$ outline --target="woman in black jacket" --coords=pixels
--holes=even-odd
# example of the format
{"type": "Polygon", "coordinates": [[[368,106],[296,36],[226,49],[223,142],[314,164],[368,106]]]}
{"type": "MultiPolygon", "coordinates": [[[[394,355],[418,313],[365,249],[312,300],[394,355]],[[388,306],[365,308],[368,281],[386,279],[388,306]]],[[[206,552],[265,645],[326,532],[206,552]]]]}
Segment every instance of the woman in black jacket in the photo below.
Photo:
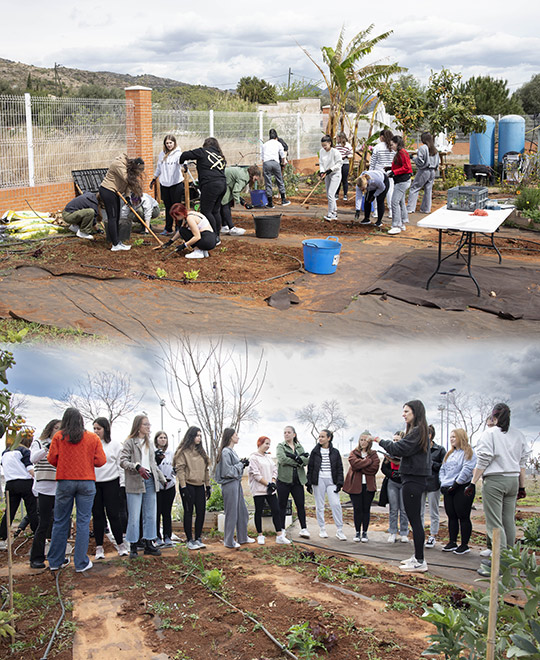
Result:
{"type": "Polygon", "coordinates": [[[327,496],[337,530],[336,537],[340,540],[348,540],[343,532],[343,519],[339,493],[343,486],[344,480],[343,464],[339,451],[332,446],[333,433],[325,428],[319,433],[318,442],[310,454],[307,471],[307,490],[315,496],[317,522],[320,528],[319,537],[324,538],[328,537],[325,526],[324,514],[325,496],[327,496]]]}
{"type": "Polygon", "coordinates": [[[204,141],[202,148],[182,152],[180,159],[180,164],[190,160],[195,160],[197,165],[198,179],[200,191],[200,211],[209,221],[218,241],[221,227],[221,216],[220,212],[222,199],[226,191],[226,182],[225,173],[226,161],[217,139],[210,137],[204,141]]]}
{"type": "Polygon", "coordinates": [[[417,399],[405,404],[403,408],[403,417],[406,423],[406,435],[397,442],[375,439],[386,452],[392,457],[401,457],[399,472],[401,476],[403,500],[406,513],[412,528],[415,551],[414,555],[403,563],[401,569],[410,572],[424,572],[428,570],[424,557],[424,546],[425,536],[421,518],[421,512],[422,494],[427,490],[427,477],[431,475],[431,455],[429,449],[428,427],[423,403],[417,399]]]}

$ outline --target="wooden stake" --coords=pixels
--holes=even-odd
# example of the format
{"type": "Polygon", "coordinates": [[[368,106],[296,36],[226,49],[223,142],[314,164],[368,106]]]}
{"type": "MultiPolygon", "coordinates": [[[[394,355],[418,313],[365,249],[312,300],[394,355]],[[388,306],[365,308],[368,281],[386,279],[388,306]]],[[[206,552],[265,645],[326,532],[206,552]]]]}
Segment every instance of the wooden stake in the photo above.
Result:
{"type": "Polygon", "coordinates": [[[306,204],[307,201],[315,191],[318,186],[319,186],[323,179],[320,179],[322,180],[316,183],[316,184],[304,200],[301,204],[302,206],[306,204]]]}
{"type": "Polygon", "coordinates": [[[11,524],[10,519],[11,519],[10,510],[10,499],[9,494],[6,490],[5,497],[6,495],[6,508],[5,512],[7,527],[6,525],[7,533],[7,542],[8,564],[8,579],[9,601],[9,607],[12,611],[14,606],[13,595],[13,573],[12,550],[11,524]]]}
{"type": "Polygon", "coordinates": [[[118,194],[119,196],[128,207],[134,214],[143,225],[152,235],[156,239],[160,246],[163,244],[159,237],[155,234],[151,228],[140,216],[127,201],[119,191],[118,194]]]}
{"type": "Polygon", "coordinates": [[[491,565],[490,588],[489,610],[488,621],[486,660],[495,660],[496,629],[498,606],[498,586],[500,562],[500,528],[494,528],[491,542],[492,546],[491,565]]]}
{"type": "Polygon", "coordinates": [[[185,165],[184,168],[184,182],[185,202],[185,206],[188,212],[189,212],[190,208],[190,202],[189,181],[188,176],[189,170],[187,165],[185,165]]]}

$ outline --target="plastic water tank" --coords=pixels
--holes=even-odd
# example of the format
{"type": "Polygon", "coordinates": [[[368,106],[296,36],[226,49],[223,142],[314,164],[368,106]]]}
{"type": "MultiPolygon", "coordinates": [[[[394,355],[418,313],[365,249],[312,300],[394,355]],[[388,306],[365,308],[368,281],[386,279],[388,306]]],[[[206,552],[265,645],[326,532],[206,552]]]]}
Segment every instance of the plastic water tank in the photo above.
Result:
{"type": "Polygon", "coordinates": [[[513,151],[523,153],[525,146],[525,120],[522,116],[516,115],[508,115],[500,119],[499,124],[498,159],[498,163],[502,162],[503,156],[508,152],[513,151]]]}
{"type": "Polygon", "coordinates": [[[486,123],[486,127],[483,133],[472,133],[469,138],[469,161],[470,165],[485,165],[493,168],[495,153],[495,119],[487,115],[480,115],[480,118],[484,119],[486,123]]]}

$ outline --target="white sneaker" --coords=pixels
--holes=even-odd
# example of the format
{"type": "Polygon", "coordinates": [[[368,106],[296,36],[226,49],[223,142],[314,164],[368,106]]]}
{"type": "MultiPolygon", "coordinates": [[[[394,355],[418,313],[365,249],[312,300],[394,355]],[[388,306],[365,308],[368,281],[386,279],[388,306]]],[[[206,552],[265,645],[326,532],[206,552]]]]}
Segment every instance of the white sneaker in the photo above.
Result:
{"type": "Polygon", "coordinates": [[[76,234],[77,236],[77,237],[85,239],[94,240],[94,236],[90,234],[87,234],[83,232],[80,230],[78,230],[76,234]]]}
{"type": "Polygon", "coordinates": [[[246,231],[244,228],[238,227],[235,226],[235,227],[230,228],[229,233],[231,235],[242,235],[246,233],[246,231]]]}
{"type": "Polygon", "coordinates": [[[320,538],[328,538],[328,534],[325,529],[321,529],[319,533],[320,538]]]}
{"type": "Polygon", "coordinates": [[[414,563],[416,560],[415,555],[413,555],[407,559],[401,561],[400,564],[405,565],[414,563]]]}
{"type": "Polygon", "coordinates": [[[481,557],[491,557],[492,553],[493,552],[489,549],[485,549],[479,553],[481,557]]]}
{"type": "Polygon", "coordinates": [[[205,252],[199,249],[200,248],[195,248],[192,252],[188,253],[185,254],[185,258],[192,259],[200,259],[205,258],[205,252]]]}
{"type": "Polygon", "coordinates": [[[401,231],[406,231],[406,225],[404,224],[403,223],[400,227],[401,231]]]}
{"type": "Polygon", "coordinates": [[[116,245],[114,245],[111,247],[111,251],[126,251],[131,249],[131,246],[125,245],[121,242],[116,245]]]}
{"type": "Polygon", "coordinates": [[[248,536],[246,542],[244,542],[250,544],[252,543],[256,543],[256,540],[248,536]]]}
{"type": "Polygon", "coordinates": [[[341,529],[336,532],[336,538],[341,541],[346,541],[347,539],[347,538],[341,529]]]}
{"type": "MultiPolygon", "coordinates": [[[[206,548],[206,544],[203,543],[201,539],[196,539],[195,542],[197,545],[199,549],[204,549],[206,548]]],[[[169,538],[170,543],[170,547],[174,547],[173,543],[172,543],[169,538]]]]}
{"type": "Polygon", "coordinates": [[[287,538],[286,537],[285,535],[281,534],[276,537],[276,543],[279,544],[291,544],[291,540],[287,538]]]}
{"type": "Polygon", "coordinates": [[[390,543],[394,543],[396,540],[396,534],[389,534],[388,539],[387,537],[387,542],[390,543]]]}
{"type": "Polygon", "coordinates": [[[310,538],[310,533],[307,528],[304,528],[300,530],[299,535],[300,537],[305,538],[310,538]]]}
{"type": "Polygon", "coordinates": [[[400,569],[407,572],[428,572],[428,567],[426,561],[419,562],[416,560],[412,563],[400,566],[400,569]]]}
{"type": "Polygon", "coordinates": [[[73,224],[69,226],[69,230],[74,233],[77,233],[79,230],[79,226],[73,224]]]}
{"type": "Polygon", "coordinates": [[[1,540],[0,543],[0,550],[7,550],[8,546],[7,544],[7,540],[1,540]]]}
{"type": "Polygon", "coordinates": [[[392,227],[392,228],[388,230],[388,234],[391,235],[395,235],[400,233],[401,231],[402,230],[398,227],[392,227]]]}
{"type": "Polygon", "coordinates": [[[93,564],[91,560],[89,560],[88,564],[82,569],[76,570],[77,573],[82,573],[86,571],[91,569],[93,566],[93,564]]]}
{"type": "Polygon", "coordinates": [[[95,556],[95,560],[104,559],[105,557],[104,549],[103,546],[96,546],[95,556]]]}
{"type": "Polygon", "coordinates": [[[230,234],[230,228],[227,226],[222,226],[220,232],[220,234],[226,235],[230,234]]]}
{"type": "Polygon", "coordinates": [[[189,540],[187,543],[187,549],[190,550],[198,550],[199,548],[199,547],[198,543],[194,540],[189,540]]]}
{"type": "Polygon", "coordinates": [[[369,540],[366,532],[363,532],[361,537],[361,541],[362,543],[366,543],[370,541],[369,540]]]}
{"type": "Polygon", "coordinates": [[[425,543],[425,547],[428,548],[432,548],[435,546],[436,542],[436,540],[434,536],[429,536],[426,542],[425,543]]]}
{"type": "Polygon", "coordinates": [[[265,536],[261,534],[262,535],[258,535],[257,539],[257,543],[260,545],[264,545],[265,543],[265,536]]]}
{"type": "Polygon", "coordinates": [[[343,201],[348,201],[348,197],[349,196],[345,195],[344,194],[343,201]]]}
{"type": "Polygon", "coordinates": [[[129,554],[129,549],[128,544],[127,542],[123,542],[117,546],[118,555],[121,556],[128,556],[129,554]]]}
{"type": "Polygon", "coordinates": [[[404,535],[403,534],[400,538],[400,541],[403,543],[408,543],[409,541],[408,536],[404,535]]]}

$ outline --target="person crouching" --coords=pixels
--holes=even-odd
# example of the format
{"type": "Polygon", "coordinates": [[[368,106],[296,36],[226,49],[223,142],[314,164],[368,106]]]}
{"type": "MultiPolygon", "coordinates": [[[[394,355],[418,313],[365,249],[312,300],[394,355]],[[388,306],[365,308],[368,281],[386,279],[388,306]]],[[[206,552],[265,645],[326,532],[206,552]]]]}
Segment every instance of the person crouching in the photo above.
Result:
{"type": "Polygon", "coordinates": [[[188,211],[183,203],[176,203],[170,208],[170,213],[176,224],[176,230],[174,236],[161,247],[168,247],[181,236],[183,240],[182,244],[176,248],[176,252],[186,251],[185,258],[203,258],[209,256],[209,251],[216,247],[217,238],[208,219],[202,214],[193,210],[188,211]]]}

